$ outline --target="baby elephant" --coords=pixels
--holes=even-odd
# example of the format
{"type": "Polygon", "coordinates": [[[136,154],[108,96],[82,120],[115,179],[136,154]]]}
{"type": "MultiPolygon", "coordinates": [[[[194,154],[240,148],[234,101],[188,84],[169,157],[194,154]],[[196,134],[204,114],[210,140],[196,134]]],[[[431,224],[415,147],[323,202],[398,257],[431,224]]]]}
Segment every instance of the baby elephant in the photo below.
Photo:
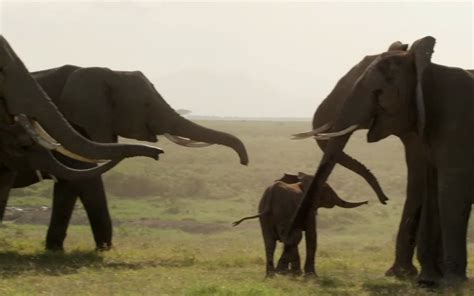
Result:
{"type": "MultiPolygon", "coordinates": [[[[301,274],[300,259],[298,249],[298,245],[302,238],[302,231],[297,230],[286,236],[287,231],[290,226],[291,219],[304,195],[305,190],[311,183],[313,176],[299,172],[298,175],[286,174],[266,189],[259,203],[259,214],[243,218],[237,221],[233,222],[233,226],[237,226],[242,222],[249,219],[259,218],[265,246],[266,258],[266,273],[267,277],[273,276],[275,272],[282,273],[290,272],[296,275],[301,274]],[[273,259],[277,241],[281,241],[284,245],[284,250],[275,270],[273,259]]],[[[306,275],[316,275],[314,263],[315,258],[317,233],[316,232],[316,217],[313,215],[308,215],[308,220],[305,224],[306,258],[304,269],[306,275]]],[[[328,184],[324,184],[320,196],[318,196],[316,204],[312,210],[316,215],[317,207],[330,208],[337,206],[344,208],[354,208],[367,203],[367,201],[354,203],[348,202],[341,199],[328,184]]]]}

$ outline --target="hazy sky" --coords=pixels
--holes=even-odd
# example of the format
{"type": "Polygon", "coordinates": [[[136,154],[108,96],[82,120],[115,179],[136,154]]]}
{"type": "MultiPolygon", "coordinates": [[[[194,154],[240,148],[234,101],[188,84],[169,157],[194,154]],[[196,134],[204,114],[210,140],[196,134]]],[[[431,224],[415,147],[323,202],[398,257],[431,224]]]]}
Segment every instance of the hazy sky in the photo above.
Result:
{"type": "Polygon", "coordinates": [[[277,2],[154,2],[130,1],[122,2],[38,1],[32,2],[0,0],[0,29],[31,71],[54,67],[68,63],[83,66],[103,66],[118,70],[140,70],[145,73],[172,107],[188,109],[200,115],[263,117],[311,117],[316,107],[333,87],[336,81],[365,55],[383,51],[395,40],[411,43],[422,36],[431,35],[438,39],[433,60],[437,63],[474,69],[473,3],[433,2],[352,3],[316,2],[309,3],[277,2]]]}

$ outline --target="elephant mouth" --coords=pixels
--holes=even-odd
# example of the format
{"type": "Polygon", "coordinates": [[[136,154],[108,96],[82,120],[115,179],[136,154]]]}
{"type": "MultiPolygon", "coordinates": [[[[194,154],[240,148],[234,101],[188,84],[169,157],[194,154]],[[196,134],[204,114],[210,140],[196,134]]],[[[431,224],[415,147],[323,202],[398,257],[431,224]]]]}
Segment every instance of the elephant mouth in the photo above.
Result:
{"type": "Polygon", "coordinates": [[[182,146],[196,148],[207,147],[213,145],[212,143],[200,142],[192,140],[191,139],[179,136],[172,135],[167,133],[166,133],[164,134],[163,134],[167,139],[174,143],[182,146]]]}
{"type": "Polygon", "coordinates": [[[24,114],[14,115],[14,121],[18,123],[26,132],[33,140],[36,143],[47,150],[51,151],[55,151],[68,157],[82,162],[95,163],[93,164],[108,162],[108,160],[97,160],[88,158],[77,154],[70,151],[64,147],[56,140],[50,135],[46,131],[37,121],[31,120],[24,114]]]}

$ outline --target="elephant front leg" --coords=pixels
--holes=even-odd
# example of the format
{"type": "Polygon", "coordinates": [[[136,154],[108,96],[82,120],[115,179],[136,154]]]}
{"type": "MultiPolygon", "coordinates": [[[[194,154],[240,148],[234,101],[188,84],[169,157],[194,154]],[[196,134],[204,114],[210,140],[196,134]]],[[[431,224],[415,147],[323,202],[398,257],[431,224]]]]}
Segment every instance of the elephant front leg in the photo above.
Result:
{"type": "Polygon", "coordinates": [[[419,229],[417,236],[417,257],[421,267],[421,271],[417,279],[418,283],[424,286],[435,286],[442,276],[441,264],[442,260],[441,231],[440,224],[438,200],[438,178],[436,168],[430,168],[427,172],[426,191],[421,210],[419,229]]]}
{"type": "Polygon", "coordinates": [[[296,245],[291,248],[290,265],[291,266],[290,271],[292,275],[298,276],[302,274],[301,267],[300,257],[298,247],[298,245],[296,245]]]}
{"type": "Polygon", "coordinates": [[[421,141],[418,135],[414,134],[407,134],[401,138],[405,147],[405,154],[407,166],[407,178],[406,199],[398,231],[396,240],[395,261],[385,274],[387,276],[394,276],[399,278],[412,277],[417,276],[417,270],[413,263],[414,252],[416,245],[417,232],[419,228],[422,205],[427,192],[428,175],[430,167],[426,159],[425,152],[421,141]]]}
{"type": "Polygon", "coordinates": [[[67,230],[77,197],[77,195],[69,185],[64,181],[60,180],[54,184],[53,202],[51,218],[46,239],[46,249],[51,250],[58,250],[62,251],[64,249],[63,245],[67,234],[67,230]]]}
{"type": "Polygon", "coordinates": [[[312,214],[308,215],[307,219],[305,235],[306,251],[306,258],[304,268],[305,276],[317,276],[315,269],[315,257],[317,245],[316,219],[316,218],[313,212],[312,214]]]}
{"type": "Polygon", "coordinates": [[[473,187],[472,182],[474,174],[469,169],[451,169],[440,171],[439,177],[439,209],[442,238],[443,254],[444,280],[449,284],[460,282],[466,280],[467,254],[467,229],[473,200],[472,197],[473,187]]]}
{"type": "Polygon", "coordinates": [[[413,259],[418,228],[420,222],[420,218],[424,193],[424,182],[420,182],[416,183],[409,180],[408,185],[407,195],[397,236],[396,242],[395,261],[391,267],[385,273],[386,276],[394,276],[399,278],[412,277],[416,276],[418,272],[416,268],[413,264],[413,259]]]}
{"type": "Polygon", "coordinates": [[[101,177],[80,181],[77,185],[80,191],[80,198],[86,211],[91,227],[96,245],[96,250],[103,251],[109,250],[112,246],[112,235],[113,231],[111,218],[109,212],[103,184],[101,177]]]}
{"type": "Polygon", "coordinates": [[[285,243],[282,254],[279,260],[278,261],[276,269],[276,272],[280,274],[286,274],[289,272],[289,268],[291,257],[291,247],[285,243]]]}
{"type": "Polygon", "coordinates": [[[17,173],[8,169],[5,168],[0,170],[0,223],[4,222],[3,221],[4,216],[8,200],[9,194],[14,182],[16,174],[17,173]]]}

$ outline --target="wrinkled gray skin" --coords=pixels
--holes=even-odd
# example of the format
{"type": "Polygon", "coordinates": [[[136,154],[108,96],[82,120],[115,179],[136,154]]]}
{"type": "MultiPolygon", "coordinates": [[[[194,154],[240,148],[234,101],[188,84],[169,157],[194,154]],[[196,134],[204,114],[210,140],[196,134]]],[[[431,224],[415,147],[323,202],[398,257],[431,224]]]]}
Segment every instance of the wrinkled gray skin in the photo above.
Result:
{"type": "MultiPolygon", "coordinates": [[[[64,118],[49,97],[33,78],[7,41],[4,37],[0,35],[0,196],[7,196],[16,174],[21,171],[39,169],[53,175],[67,179],[73,179],[88,178],[99,175],[112,167],[125,157],[138,156],[147,156],[156,159],[162,151],[157,148],[144,145],[130,145],[104,144],[92,142],[77,133],[64,118]],[[108,159],[113,160],[106,164],[93,169],[79,170],[65,166],[54,157],[52,151],[59,149],[73,153],[78,157],[92,159],[108,159]],[[44,134],[38,133],[38,123],[54,140],[44,134]]],[[[0,197],[0,208],[4,207],[6,199],[0,197]]]]}
{"type": "MultiPolygon", "coordinates": [[[[426,174],[423,168],[426,161],[426,156],[422,149],[421,140],[416,133],[411,131],[407,133],[399,135],[405,149],[405,155],[407,166],[407,180],[406,199],[397,237],[396,244],[395,261],[386,273],[387,276],[408,277],[416,276],[417,270],[412,262],[413,260],[419,217],[421,213],[421,206],[425,190],[424,181],[426,174]]],[[[357,80],[372,62],[382,54],[367,56],[342,77],[331,92],[319,106],[316,111],[313,118],[313,130],[330,123],[335,121],[345,101],[349,96],[353,87],[357,80]]],[[[347,168],[362,176],[374,190],[381,202],[385,202],[386,198],[375,177],[356,160],[342,151],[337,158],[338,163],[347,168]]],[[[409,46],[397,41],[390,45],[388,51],[406,51],[409,46]]],[[[321,140],[317,140],[318,144],[324,152],[327,141],[321,140]]],[[[361,125],[358,129],[368,128],[368,126],[361,125]]]]}
{"type": "MultiPolygon", "coordinates": [[[[206,128],[184,118],[168,105],[151,83],[141,72],[112,71],[106,68],[84,68],[68,65],[58,68],[32,73],[33,76],[57,105],[72,125],[86,137],[98,142],[116,142],[118,136],[156,143],[157,136],[165,133],[190,139],[196,141],[190,145],[207,143],[223,145],[232,149],[237,153],[241,164],[246,165],[248,161],[247,152],[242,142],[236,137],[230,134],[206,128]]],[[[79,180],[59,180],[54,186],[53,209],[52,216],[46,240],[46,249],[62,250],[69,222],[77,197],[81,199],[90,221],[97,249],[108,249],[112,244],[112,225],[103,185],[102,178],[100,176],[79,180]]],[[[34,171],[17,174],[14,184],[15,188],[27,186],[38,182],[38,178],[34,171]]],[[[91,166],[60,156],[61,162],[80,168],[91,166]]],[[[4,195],[4,200],[8,197],[4,195]]]]}
{"type": "MultiPolygon", "coordinates": [[[[265,247],[266,257],[266,277],[274,276],[275,272],[282,273],[286,273],[290,272],[295,275],[301,274],[300,259],[298,245],[302,238],[302,231],[293,231],[290,236],[285,236],[290,226],[291,219],[295,212],[299,203],[303,197],[304,192],[312,182],[313,177],[301,172],[297,175],[286,174],[266,189],[259,203],[259,214],[254,216],[245,217],[233,223],[234,227],[238,225],[242,222],[249,219],[259,218],[265,247]],[[284,245],[284,250],[275,270],[273,259],[277,241],[281,241],[284,245]]],[[[306,259],[304,269],[306,275],[316,275],[315,266],[315,256],[317,245],[316,219],[315,215],[318,208],[333,208],[335,205],[343,208],[355,208],[368,202],[360,202],[354,203],[345,201],[340,198],[328,184],[324,184],[323,190],[312,210],[312,214],[307,216],[304,226],[306,246],[306,259]]]]}
{"type": "MultiPolygon", "coordinates": [[[[416,133],[427,156],[420,169],[425,171],[425,192],[420,219],[417,243],[421,272],[419,276],[419,283],[430,285],[437,284],[442,277],[445,283],[454,284],[466,280],[467,252],[466,239],[468,221],[473,200],[474,154],[474,141],[470,128],[474,123],[474,77],[471,72],[462,69],[438,65],[430,62],[435,42],[434,37],[425,37],[415,42],[408,51],[397,51],[385,53],[373,61],[356,82],[331,130],[340,131],[355,124],[370,126],[367,138],[368,142],[376,142],[390,135],[400,136],[411,133],[416,133]],[[443,261],[439,265],[440,255],[443,261]],[[440,241],[442,248],[438,247],[440,241]]],[[[335,166],[335,156],[342,151],[350,137],[349,133],[329,140],[314,179],[298,209],[291,227],[301,225],[310,209],[310,202],[314,193],[319,191],[335,166]]]]}

